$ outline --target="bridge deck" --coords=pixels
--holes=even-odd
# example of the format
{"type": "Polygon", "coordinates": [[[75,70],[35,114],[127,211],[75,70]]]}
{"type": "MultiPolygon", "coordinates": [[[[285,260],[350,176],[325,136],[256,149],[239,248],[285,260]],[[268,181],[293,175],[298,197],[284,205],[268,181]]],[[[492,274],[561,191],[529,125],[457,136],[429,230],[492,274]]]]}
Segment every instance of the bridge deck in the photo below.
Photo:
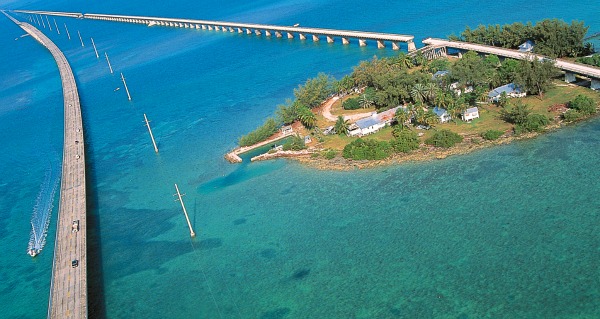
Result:
{"type": "MultiPolygon", "coordinates": [[[[499,56],[517,59],[529,59],[533,57],[540,59],[545,59],[545,56],[541,55],[526,53],[515,50],[490,46],[465,42],[444,40],[445,39],[428,38],[422,41],[424,44],[436,46],[444,46],[464,50],[469,50],[483,53],[492,54],[499,56]]],[[[562,70],[578,74],[596,79],[600,79],[600,68],[590,66],[561,59],[555,59],[556,66],[562,70]]]]}
{"type": "Polygon", "coordinates": [[[415,36],[409,35],[346,30],[327,29],[321,28],[284,26],[232,22],[189,19],[142,16],[122,15],[97,14],[89,13],[84,14],[78,13],[45,11],[15,10],[17,12],[32,14],[63,16],[78,18],[95,19],[111,19],[134,20],[142,20],[146,23],[162,21],[166,22],[205,25],[218,26],[223,26],[235,28],[278,31],[285,32],[331,36],[355,38],[384,41],[407,42],[412,42],[415,36]]]}
{"type": "Polygon", "coordinates": [[[64,141],[60,199],[54,256],[53,270],[48,318],[87,318],[87,266],[86,243],[86,205],[84,141],[80,103],[74,76],[65,56],[54,43],[41,32],[30,24],[20,22],[3,13],[49,50],[53,56],[59,68],[63,90],[64,102],[64,141]],[[78,231],[72,231],[73,221],[79,221],[78,231]],[[79,264],[75,267],[71,264],[75,259],[79,264]]]}

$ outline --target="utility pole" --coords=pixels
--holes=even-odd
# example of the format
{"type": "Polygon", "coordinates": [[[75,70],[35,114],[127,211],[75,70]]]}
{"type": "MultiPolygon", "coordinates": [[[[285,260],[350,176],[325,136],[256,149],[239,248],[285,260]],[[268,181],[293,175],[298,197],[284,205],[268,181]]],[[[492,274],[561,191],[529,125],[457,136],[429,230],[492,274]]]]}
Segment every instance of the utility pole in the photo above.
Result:
{"type": "Polygon", "coordinates": [[[52,31],[50,22],[48,16],[46,16],[46,19],[48,23],[49,30],[52,31]]]}
{"type": "Polygon", "coordinates": [[[53,18],[56,29],[58,34],[60,35],[60,32],[58,27],[57,24],[56,20],[53,18]]]}
{"type": "Polygon", "coordinates": [[[98,60],[99,58],[98,51],[97,51],[93,38],[91,38],[91,40],[96,56],[98,60]]]}
{"type": "Polygon", "coordinates": [[[66,25],[66,23],[64,23],[64,26],[66,30],[67,35],[69,40],[71,39],[68,29],[66,25]]]}
{"type": "Polygon", "coordinates": [[[155,152],[158,153],[159,151],[152,132],[149,122],[145,113],[144,112],[144,116],[145,124],[147,127],[153,144],[155,152]]]}
{"type": "Polygon", "coordinates": [[[182,195],[181,195],[178,187],[176,183],[175,186],[177,193],[178,199],[180,202],[186,219],[190,232],[191,237],[195,237],[195,232],[194,232],[188,215],[183,201],[182,199],[182,195]]]}
{"type": "Polygon", "coordinates": [[[80,41],[83,48],[84,46],[84,44],[80,33],[79,30],[77,32],[80,39],[80,41]]]}
{"type": "Polygon", "coordinates": [[[113,74],[113,70],[108,57],[107,53],[105,51],[105,55],[110,71],[110,73],[113,74]]]}
{"type": "Polygon", "coordinates": [[[126,82],[124,77],[122,73],[121,74],[121,78],[125,88],[127,95],[129,100],[131,100],[131,98],[126,82]]]}

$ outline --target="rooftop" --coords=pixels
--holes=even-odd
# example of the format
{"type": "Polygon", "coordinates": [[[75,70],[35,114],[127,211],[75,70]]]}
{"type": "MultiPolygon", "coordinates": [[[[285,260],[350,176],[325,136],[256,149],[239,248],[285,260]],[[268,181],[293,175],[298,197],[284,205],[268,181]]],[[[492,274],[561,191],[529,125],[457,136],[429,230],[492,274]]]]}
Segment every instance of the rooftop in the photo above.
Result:
{"type": "Polygon", "coordinates": [[[495,88],[495,89],[489,92],[488,97],[492,98],[500,95],[504,92],[508,94],[513,93],[521,93],[521,89],[515,84],[514,83],[510,83],[503,86],[495,88]]]}

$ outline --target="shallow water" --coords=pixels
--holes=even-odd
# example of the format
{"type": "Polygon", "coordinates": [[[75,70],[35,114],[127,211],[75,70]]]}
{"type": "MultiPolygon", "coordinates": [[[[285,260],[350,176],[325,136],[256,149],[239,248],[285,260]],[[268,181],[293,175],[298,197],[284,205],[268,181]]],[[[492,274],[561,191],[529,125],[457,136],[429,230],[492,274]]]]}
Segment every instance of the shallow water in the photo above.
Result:
{"type": "MultiPolygon", "coordinates": [[[[368,47],[334,45],[196,30],[164,28],[56,17],[59,26],[66,22],[73,39],[44,30],[67,55],[78,81],[83,108],[90,186],[90,316],[165,318],[479,318],[600,317],[600,257],[598,178],[600,121],[594,120],[531,140],[438,161],[351,172],[316,171],[285,160],[230,165],[221,156],[235,146],[237,138],[261,124],[291,94],[294,87],[321,71],[340,77],[361,60],[394,52],[368,47]],[[173,200],[174,183],[178,183],[198,237],[192,241],[179,204],[173,200]],[[107,51],[116,74],[110,75],[105,60],[96,58],[88,38],[92,36],[101,54],[107,51]],[[155,155],[143,120],[143,112],[150,118],[160,153],[155,155]],[[134,101],[129,102],[120,85],[119,72],[124,73],[134,101]],[[80,30],[86,46],[82,48],[75,31],[80,30]]],[[[0,248],[4,256],[0,262],[0,294],[3,306],[0,318],[45,316],[47,306],[55,225],[53,219],[45,251],[33,260],[24,253],[29,233],[29,219],[50,154],[62,148],[62,96],[57,68],[47,51],[29,37],[13,40],[24,32],[4,18],[0,20],[0,59],[11,62],[0,64],[0,141],[5,149],[0,155],[0,248]]],[[[541,4],[511,1],[496,5],[472,0],[459,7],[455,2],[392,4],[387,2],[309,1],[211,3],[179,1],[149,5],[136,1],[124,3],[16,2],[5,5],[16,8],[151,15],[368,30],[414,34],[416,39],[451,34],[468,25],[534,20],[549,17],[586,20],[592,33],[600,31],[600,25],[588,3],[547,2],[541,4]]]]}

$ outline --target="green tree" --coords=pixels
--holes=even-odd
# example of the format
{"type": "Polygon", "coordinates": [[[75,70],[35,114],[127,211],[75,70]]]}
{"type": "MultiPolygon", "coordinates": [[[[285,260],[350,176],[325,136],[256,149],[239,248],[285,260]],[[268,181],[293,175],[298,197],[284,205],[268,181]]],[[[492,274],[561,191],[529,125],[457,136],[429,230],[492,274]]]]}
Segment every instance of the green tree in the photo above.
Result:
{"type": "Polygon", "coordinates": [[[531,114],[531,109],[529,105],[525,104],[520,101],[517,101],[514,106],[501,110],[501,115],[504,120],[510,123],[521,125],[527,121],[527,117],[531,114]]]}
{"type": "Polygon", "coordinates": [[[343,78],[338,81],[336,81],[334,85],[335,91],[339,94],[347,94],[353,90],[354,86],[354,79],[349,75],[345,75],[343,78]]]}
{"type": "Polygon", "coordinates": [[[462,86],[474,85],[472,86],[481,85],[487,85],[487,74],[489,73],[489,69],[475,51],[469,51],[462,56],[451,68],[451,76],[457,80],[462,86]]]}
{"type": "Polygon", "coordinates": [[[290,138],[287,142],[283,144],[283,150],[285,151],[292,150],[296,151],[304,149],[306,149],[306,146],[302,137],[298,135],[294,135],[290,137],[290,138]]]}
{"type": "Polygon", "coordinates": [[[405,127],[406,124],[410,118],[410,115],[407,110],[406,110],[402,108],[398,108],[395,114],[395,119],[400,126],[401,127],[405,127]]]}
{"type": "Polygon", "coordinates": [[[248,134],[241,137],[237,143],[241,146],[249,146],[265,140],[275,133],[276,133],[279,127],[276,121],[272,118],[267,118],[263,125],[248,134]]]}
{"type": "Polygon", "coordinates": [[[491,129],[492,130],[488,130],[481,134],[482,138],[483,138],[486,140],[495,140],[497,139],[504,134],[504,132],[499,130],[495,130],[491,129]]]}
{"type": "Polygon", "coordinates": [[[538,94],[542,98],[545,91],[547,91],[552,85],[552,78],[558,76],[559,71],[555,66],[553,61],[547,60],[540,61],[536,58],[532,58],[531,61],[525,60],[520,60],[520,67],[515,75],[515,83],[517,84],[532,94],[538,94]]]}
{"type": "Polygon", "coordinates": [[[290,124],[294,122],[297,118],[298,117],[297,112],[297,106],[298,104],[295,100],[293,103],[291,99],[287,99],[285,103],[278,106],[278,108],[276,112],[277,119],[282,123],[286,124],[290,124]]]}
{"type": "Polygon", "coordinates": [[[366,108],[370,108],[373,107],[375,103],[372,96],[370,94],[364,93],[362,94],[361,94],[358,100],[359,106],[366,109],[366,108]]]}
{"type": "Polygon", "coordinates": [[[401,152],[406,153],[419,148],[419,141],[418,137],[416,133],[408,129],[398,126],[394,129],[393,134],[395,138],[390,142],[391,147],[393,148],[395,152],[401,152]]]}
{"type": "Polygon", "coordinates": [[[342,115],[338,116],[337,120],[334,126],[335,131],[340,135],[343,134],[347,135],[350,124],[349,123],[342,115]]]}
{"type": "Polygon", "coordinates": [[[394,65],[400,68],[405,69],[409,69],[413,67],[414,66],[413,62],[413,58],[403,52],[401,52],[394,60],[394,65]]]}
{"type": "Polygon", "coordinates": [[[411,96],[414,102],[418,104],[422,104],[425,100],[427,96],[427,91],[426,87],[422,84],[420,83],[416,83],[411,90],[411,96]]]}
{"type": "Polygon", "coordinates": [[[317,77],[312,79],[307,80],[304,85],[300,85],[297,89],[294,89],[294,95],[297,101],[302,105],[304,105],[311,109],[319,106],[322,102],[326,100],[328,96],[334,93],[333,78],[323,73],[319,73],[317,77]]]}
{"type": "Polygon", "coordinates": [[[312,128],[316,123],[316,117],[314,113],[308,108],[304,106],[301,106],[297,108],[297,112],[299,121],[307,128],[312,128]]]}

